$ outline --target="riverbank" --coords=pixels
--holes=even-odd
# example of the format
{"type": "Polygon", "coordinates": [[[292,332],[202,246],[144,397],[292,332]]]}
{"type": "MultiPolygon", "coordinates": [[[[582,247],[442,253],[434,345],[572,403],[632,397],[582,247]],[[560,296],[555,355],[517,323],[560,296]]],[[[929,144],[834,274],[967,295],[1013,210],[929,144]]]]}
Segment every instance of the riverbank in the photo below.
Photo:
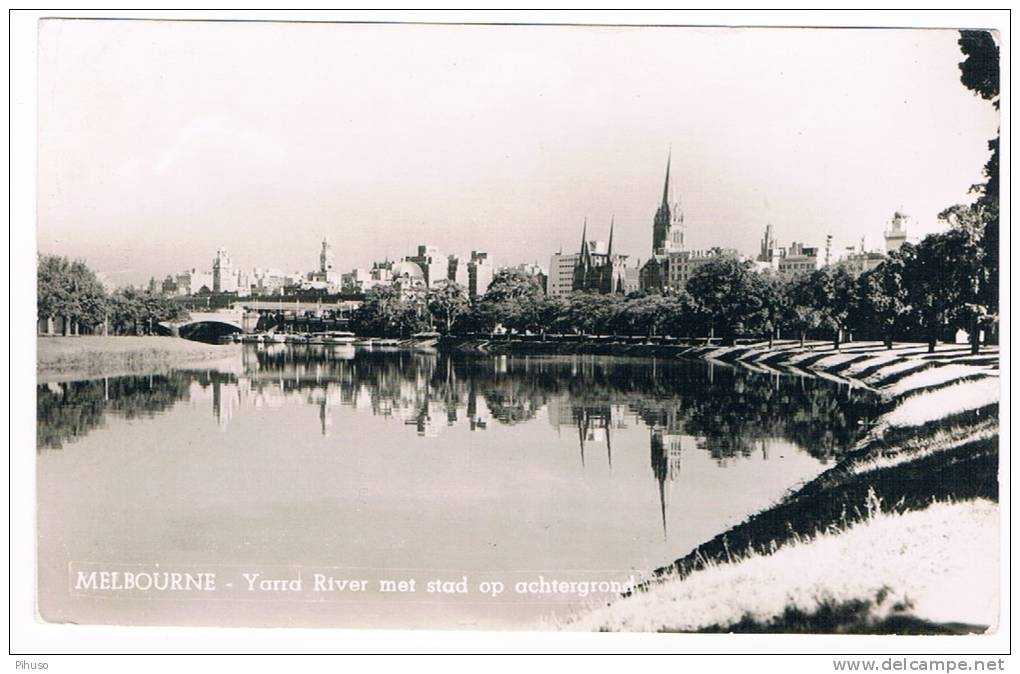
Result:
{"type": "Polygon", "coordinates": [[[697,547],[668,567],[661,568],[637,591],[610,604],[566,619],[559,627],[574,630],[913,633],[981,632],[996,628],[999,607],[998,420],[999,383],[997,350],[992,347],[973,357],[965,345],[942,345],[931,355],[924,345],[897,345],[891,351],[876,343],[853,343],[836,352],[830,344],[784,344],[685,348],[684,356],[741,362],[750,368],[811,371],[822,376],[838,377],[875,390],[885,399],[884,411],[863,437],[828,470],[763,511],[697,547]]]}
{"type": "Polygon", "coordinates": [[[190,366],[207,366],[220,360],[235,357],[240,353],[241,345],[213,345],[172,337],[150,336],[75,336],[71,337],[38,337],[37,342],[37,383],[46,383],[67,381],[105,376],[119,376],[135,374],[153,374],[190,366]]]}

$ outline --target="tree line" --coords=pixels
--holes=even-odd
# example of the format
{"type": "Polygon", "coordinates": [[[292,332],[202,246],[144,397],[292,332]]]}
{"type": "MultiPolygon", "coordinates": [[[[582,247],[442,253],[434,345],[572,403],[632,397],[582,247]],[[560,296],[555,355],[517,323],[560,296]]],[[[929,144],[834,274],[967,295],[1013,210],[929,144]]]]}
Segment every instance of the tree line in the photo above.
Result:
{"type": "Polygon", "coordinates": [[[147,289],[125,287],[108,292],[92,270],[81,260],[72,261],[62,256],[39,254],[37,264],[37,320],[62,319],[62,334],[94,333],[104,327],[109,334],[132,335],[155,334],[158,322],[185,319],[188,313],[178,304],[151,286],[147,289]]]}
{"type": "Polygon", "coordinates": [[[464,287],[446,280],[431,288],[380,287],[369,291],[353,319],[354,328],[365,335],[406,336],[429,329],[445,334],[509,332],[540,335],[561,334],[670,336],[677,338],[722,338],[755,337],[770,340],[783,336],[798,338],[802,343],[808,335],[829,334],[836,349],[854,335],[883,340],[890,349],[894,340],[925,341],[933,351],[937,341],[961,328],[970,334],[973,352],[978,352],[980,331],[992,329],[996,318],[997,291],[991,283],[994,262],[983,245],[988,212],[981,204],[948,208],[941,216],[948,231],[927,236],[917,245],[906,243],[875,268],[855,276],[846,265],[839,263],[789,277],[737,257],[721,257],[699,266],[681,291],[651,294],[638,292],[627,295],[575,292],[565,296],[547,296],[536,278],[517,270],[498,271],[485,294],[472,303],[464,287]]]}
{"type": "MultiPolygon", "coordinates": [[[[938,340],[961,328],[969,334],[973,353],[978,352],[981,333],[997,330],[999,295],[999,137],[988,141],[990,156],[983,170],[985,181],[970,188],[978,196],[973,204],[951,206],[938,216],[948,229],[928,236],[916,245],[906,243],[873,269],[855,277],[845,265],[835,264],[789,278],[737,258],[722,258],[705,263],[692,274],[684,290],[660,294],[602,295],[577,291],[565,297],[547,296],[534,278],[516,270],[498,272],[483,297],[470,301],[464,288],[452,282],[402,292],[392,287],[370,290],[352,322],[365,335],[404,336],[428,329],[448,334],[490,332],[501,327],[517,333],[613,334],[684,337],[759,337],[770,340],[791,333],[803,341],[807,335],[828,334],[836,347],[854,335],[882,339],[890,349],[894,340],[923,341],[932,352],[938,340]]],[[[965,58],[959,65],[963,85],[999,109],[999,51],[992,35],[986,31],[962,31],[958,42],[965,58]]]]}

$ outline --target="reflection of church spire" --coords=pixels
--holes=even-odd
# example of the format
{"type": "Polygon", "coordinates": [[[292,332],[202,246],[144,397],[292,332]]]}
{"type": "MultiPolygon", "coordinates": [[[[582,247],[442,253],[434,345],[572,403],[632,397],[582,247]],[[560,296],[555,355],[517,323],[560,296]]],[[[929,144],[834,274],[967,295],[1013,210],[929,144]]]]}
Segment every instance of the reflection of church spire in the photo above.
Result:
{"type": "Polygon", "coordinates": [[[606,438],[607,448],[608,466],[611,472],[612,470],[612,459],[611,436],[611,430],[610,425],[607,421],[606,430],[606,438]]]}
{"type": "Polygon", "coordinates": [[[328,436],[328,426],[331,424],[327,412],[327,400],[325,394],[320,403],[319,418],[320,416],[320,429],[323,436],[328,436]]]}
{"type": "Polygon", "coordinates": [[[582,468],[585,466],[585,456],[584,452],[588,426],[588,422],[587,415],[582,414],[578,424],[579,434],[580,455],[582,468]]]}
{"type": "Polygon", "coordinates": [[[664,538],[668,538],[667,521],[667,511],[669,503],[670,490],[667,484],[671,485],[679,476],[683,447],[683,436],[675,433],[665,432],[662,427],[650,429],[650,461],[653,474],[658,484],[661,516],[664,538]]]}
{"type": "Polygon", "coordinates": [[[663,533],[664,539],[668,538],[666,514],[666,494],[665,485],[668,475],[668,467],[661,429],[651,429],[650,434],[650,455],[651,467],[658,486],[663,533]]]}

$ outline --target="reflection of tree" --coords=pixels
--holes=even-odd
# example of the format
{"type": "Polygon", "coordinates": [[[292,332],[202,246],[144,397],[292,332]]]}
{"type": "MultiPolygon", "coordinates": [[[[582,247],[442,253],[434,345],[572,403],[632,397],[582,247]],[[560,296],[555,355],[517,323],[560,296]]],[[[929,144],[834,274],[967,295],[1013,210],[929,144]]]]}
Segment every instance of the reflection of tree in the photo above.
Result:
{"type": "Polygon", "coordinates": [[[133,376],[41,385],[37,386],[37,448],[61,448],[66,441],[83,436],[102,425],[106,414],[113,413],[129,419],[151,416],[167,409],[177,401],[186,398],[191,377],[182,372],[168,375],[133,376]]]}
{"type": "Polygon", "coordinates": [[[39,446],[56,448],[67,438],[81,436],[102,423],[102,415],[111,412],[129,416],[158,413],[186,396],[192,383],[211,393],[215,414],[225,426],[235,405],[276,404],[292,398],[319,407],[321,432],[326,432],[332,406],[353,406],[377,415],[396,417],[426,436],[444,427],[467,422],[472,430],[485,430],[489,416],[499,424],[527,423],[545,408],[552,423],[577,428],[581,442],[606,440],[607,458],[611,461],[611,429],[622,423],[624,412],[643,421],[664,442],[683,435],[721,462],[756,452],[774,439],[788,440],[823,460],[850,444],[873,402],[867,396],[828,380],[767,374],[691,360],[619,359],[594,356],[556,357],[497,357],[378,349],[354,352],[325,348],[283,347],[246,350],[242,375],[199,371],[149,377],[128,377],[39,387],[39,446]]]}

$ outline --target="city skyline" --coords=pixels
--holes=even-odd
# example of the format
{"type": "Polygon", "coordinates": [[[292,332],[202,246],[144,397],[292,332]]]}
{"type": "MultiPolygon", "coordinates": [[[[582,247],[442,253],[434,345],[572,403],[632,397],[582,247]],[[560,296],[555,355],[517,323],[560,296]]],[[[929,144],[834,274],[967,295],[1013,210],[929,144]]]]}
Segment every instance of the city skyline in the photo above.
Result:
{"type": "Polygon", "coordinates": [[[895,210],[914,215],[917,236],[936,230],[935,215],[946,206],[973,200],[966,188],[978,182],[998,120],[993,110],[959,83],[957,31],[520,27],[185,24],[46,21],[41,31],[40,68],[39,250],[84,259],[120,286],[208,264],[213,250],[225,245],[239,266],[314,270],[322,237],[334,242],[337,270],[367,267],[375,260],[404,258],[425,242],[447,252],[489,251],[500,266],[533,261],[546,265],[552,252],[575,250],[583,219],[598,233],[615,221],[616,247],[636,264],[652,255],[649,232],[661,195],[666,156],[672,152],[673,192],[683,204],[688,248],[729,247],[753,255],[767,223],[784,246],[796,240],[820,247],[831,232],[837,251],[867,235],[877,245],[895,210]],[[273,51],[257,53],[272,28],[273,51]]]}

